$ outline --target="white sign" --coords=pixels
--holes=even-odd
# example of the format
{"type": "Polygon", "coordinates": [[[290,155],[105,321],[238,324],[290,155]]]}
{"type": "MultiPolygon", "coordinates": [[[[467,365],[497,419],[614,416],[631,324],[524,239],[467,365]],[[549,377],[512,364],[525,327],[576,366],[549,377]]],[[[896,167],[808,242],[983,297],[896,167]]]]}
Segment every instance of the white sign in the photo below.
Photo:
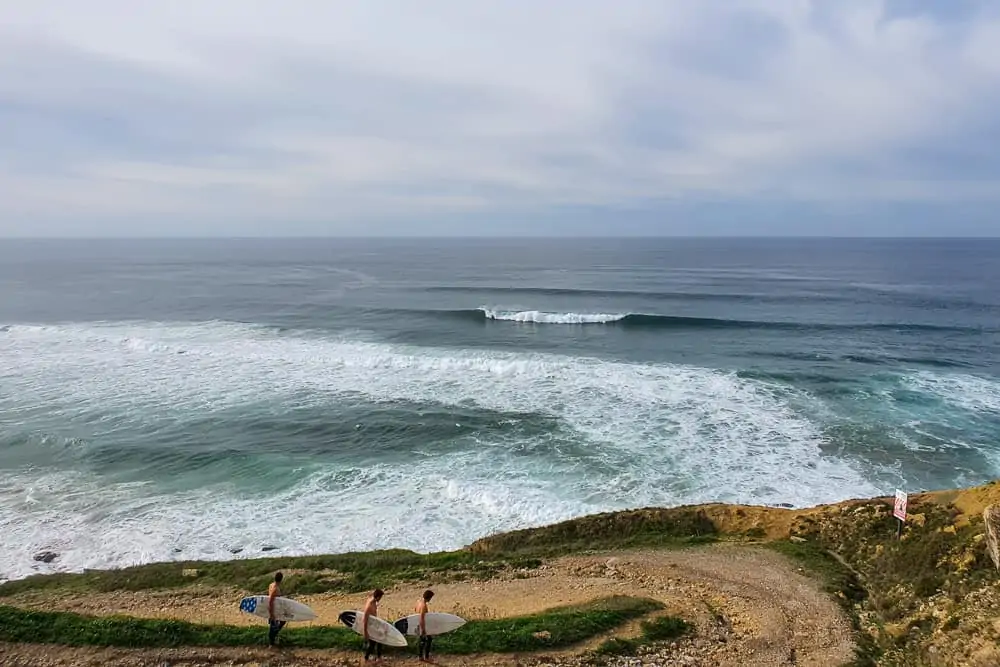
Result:
{"type": "Polygon", "coordinates": [[[905,521],[906,517],[907,503],[907,494],[904,492],[897,489],[895,492],[895,498],[893,516],[901,521],[905,521]]]}

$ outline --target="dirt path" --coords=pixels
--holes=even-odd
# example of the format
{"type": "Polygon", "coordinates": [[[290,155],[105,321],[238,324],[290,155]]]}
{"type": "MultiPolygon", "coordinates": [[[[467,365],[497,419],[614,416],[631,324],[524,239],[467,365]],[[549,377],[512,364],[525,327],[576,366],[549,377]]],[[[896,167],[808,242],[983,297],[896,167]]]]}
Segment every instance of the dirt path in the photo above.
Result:
{"type": "MultiPolygon", "coordinates": [[[[435,585],[434,610],[455,612],[469,619],[496,618],[533,613],[562,604],[577,603],[612,594],[646,596],[662,601],[670,612],[696,624],[697,633],[672,651],[673,658],[656,658],[650,664],[836,666],[850,661],[853,649],[849,623],[834,601],[819,590],[819,585],[778,554],[762,549],[722,545],[687,550],[619,552],[613,555],[561,558],[513,579],[435,585]]],[[[335,655],[328,651],[275,652],[262,649],[143,651],[90,650],[0,645],[0,663],[15,665],[173,665],[333,665],[348,660],[357,665],[357,656],[335,655]]],[[[214,590],[191,595],[172,592],[115,593],[87,596],[22,595],[6,602],[24,607],[100,614],[123,613],[139,616],[180,618],[197,622],[262,624],[261,620],[239,613],[236,603],[242,592],[214,590]]],[[[364,595],[325,595],[299,597],[315,610],[323,623],[334,623],[340,610],[361,607],[364,595]]],[[[381,616],[393,619],[410,611],[423,586],[404,585],[387,589],[381,616]]],[[[442,658],[442,665],[514,665],[514,658],[442,658]]],[[[571,662],[571,652],[549,656],[561,662],[571,662]]],[[[401,655],[395,662],[411,661],[401,655]]]]}

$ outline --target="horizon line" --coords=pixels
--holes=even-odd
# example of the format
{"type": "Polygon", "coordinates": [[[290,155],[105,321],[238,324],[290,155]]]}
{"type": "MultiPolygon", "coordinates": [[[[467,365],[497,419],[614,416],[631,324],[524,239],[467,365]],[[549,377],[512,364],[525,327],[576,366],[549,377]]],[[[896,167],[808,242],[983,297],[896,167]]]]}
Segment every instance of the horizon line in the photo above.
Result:
{"type": "Polygon", "coordinates": [[[1000,234],[991,236],[903,235],[869,236],[847,235],[769,235],[765,234],[749,235],[613,235],[497,235],[493,234],[469,235],[346,235],[245,235],[161,236],[0,236],[0,243],[7,241],[181,241],[304,240],[409,240],[415,241],[428,240],[552,240],[565,241],[588,240],[815,240],[975,240],[1000,241],[1000,234]]]}

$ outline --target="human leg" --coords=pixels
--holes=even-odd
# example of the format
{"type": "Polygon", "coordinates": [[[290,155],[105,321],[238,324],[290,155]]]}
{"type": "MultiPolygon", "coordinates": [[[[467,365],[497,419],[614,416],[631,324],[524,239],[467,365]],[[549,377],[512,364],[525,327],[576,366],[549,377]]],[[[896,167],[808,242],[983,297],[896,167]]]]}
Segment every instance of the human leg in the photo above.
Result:
{"type": "Polygon", "coordinates": [[[283,628],[286,623],[286,621],[269,620],[268,644],[274,646],[278,632],[283,628]]]}
{"type": "Polygon", "coordinates": [[[432,641],[432,636],[426,635],[421,637],[421,644],[420,649],[421,655],[421,659],[430,662],[430,657],[432,641]]]}
{"type": "Polygon", "coordinates": [[[377,642],[373,639],[369,639],[366,646],[365,657],[366,662],[370,659],[373,652],[375,653],[376,661],[381,661],[381,644],[377,642]]]}

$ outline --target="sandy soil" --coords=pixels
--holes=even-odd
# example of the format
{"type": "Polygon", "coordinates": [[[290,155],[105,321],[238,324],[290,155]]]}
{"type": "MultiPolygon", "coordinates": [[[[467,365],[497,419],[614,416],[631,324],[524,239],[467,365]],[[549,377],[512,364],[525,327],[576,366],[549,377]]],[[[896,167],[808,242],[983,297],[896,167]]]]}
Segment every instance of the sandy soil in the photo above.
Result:
{"type": "MultiPolygon", "coordinates": [[[[649,656],[647,664],[834,666],[850,661],[853,649],[849,622],[835,602],[819,590],[818,584],[781,556],[766,550],[729,545],[715,545],[679,551],[642,551],[557,559],[534,571],[519,573],[520,578],[436,585],[433,610],[454,612],[468,619],[495,618],[534,613],[557,605],[582,602],[613,594],[645,596],[663,601],[670,612],[695,623],[697,634],[671,649],[671,655],[649,656]]],[[[316,665],[357,664],[358,656],[326,651],[295,651],[259,649],[190,649],[146,651],[65,648],[0,644],[0,664],[9,665],[249,665],[316,665]]],[[[139,616],[179,618],[197,622],[222,622],[265,626],[262,620],[237,611],[241,591],[181,591],[128,593],[120,592],[88,596],[23,594],[6,602],[24,607],[101,614],[124,613],[139,616]]],[[[321,623],[335,623],[340,610],[361,608],[364,595],[323,595],[298,597],[315,610],[321,623]]],[[[393,619],[410,612],[424,585],[388,587],[380,616],[393,619]]],[[[511,665],[532,662],[521,657],[444,658],[442,665],[511,665]]],[[[545,662],[575,663],[573,656],[601,639],[574,650],[533,659],[545,662]]],[[[392,662],[416,662],[412,655],[397,655],[392,662]]]]}

